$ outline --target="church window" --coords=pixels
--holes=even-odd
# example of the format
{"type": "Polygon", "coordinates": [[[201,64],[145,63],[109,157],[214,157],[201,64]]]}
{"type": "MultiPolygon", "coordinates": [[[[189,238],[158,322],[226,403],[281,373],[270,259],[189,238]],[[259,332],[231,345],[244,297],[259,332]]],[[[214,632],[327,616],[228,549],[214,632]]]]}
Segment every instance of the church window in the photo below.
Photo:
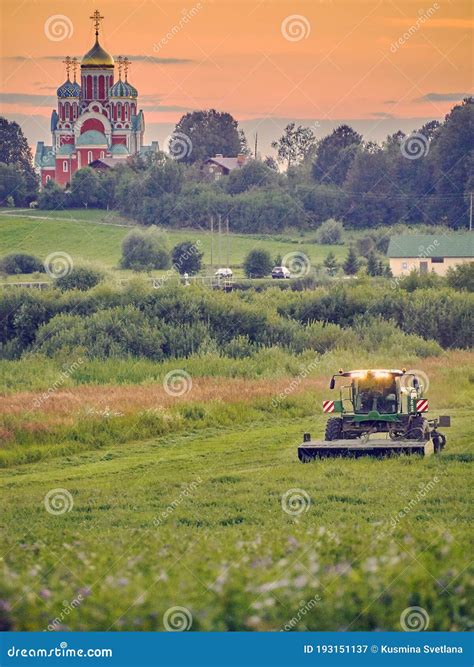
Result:
{"type": "Polygon", "coordinates": [[[67,172],[68,170],[68,163],[65,159],[63,162],[63,172],[67,172]]]}
{"type": "Polygon", "coordinates": [[[88,75],[90,76],[87,76],[87,99],[91,99],[92,97],[92,76],[88,75]]]}
{"type": "Polygon", "coordinates": [[[50,175],[46,175],[45,181],[46,183],[50,181],[51,180],[51,176],[50,175]]]}
{"type": "Polygon", "coordinates": [[[101,159],[105,158],[105,152],[103,151],[100,152],[100,157],[101,159]]]}
{"type": "Polygon", "coordinates": [[[99,99],[104,99],[105,96],[104,91],[104,77],[105,76],[101,75],[99,77],[99,99]]]}
{"type": "Polygon", "coordinates": [[[93,155],[92,151],[88,151],[88,163],[91,163],[93,160],[93,155]]]}
{"type": "Polygon", "coordinates": [[[93,99],[97,99],[98,95],[97,94],[97,78],[95,75],[93,78],[93,99]]]}

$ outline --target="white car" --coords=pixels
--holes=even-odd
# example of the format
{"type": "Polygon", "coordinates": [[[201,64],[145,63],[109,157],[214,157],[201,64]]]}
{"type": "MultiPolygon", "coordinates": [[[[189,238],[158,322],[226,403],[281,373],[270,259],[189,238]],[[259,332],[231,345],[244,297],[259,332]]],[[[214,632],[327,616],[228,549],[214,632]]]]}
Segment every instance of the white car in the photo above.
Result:
{"type": "Polygon", "coordinates": [[[290,272],[288,268],[284,266],[278,266],[273,268],[271,275],[273,279],[286,279],[290,278],[290,272]]]}
{"type": "Polygon", "coordinates": [[[233,274],[232,270],[229,268],[219,268],[215,273],[215,277],[222,278],[230,278],[234,275],[233,274]]]}

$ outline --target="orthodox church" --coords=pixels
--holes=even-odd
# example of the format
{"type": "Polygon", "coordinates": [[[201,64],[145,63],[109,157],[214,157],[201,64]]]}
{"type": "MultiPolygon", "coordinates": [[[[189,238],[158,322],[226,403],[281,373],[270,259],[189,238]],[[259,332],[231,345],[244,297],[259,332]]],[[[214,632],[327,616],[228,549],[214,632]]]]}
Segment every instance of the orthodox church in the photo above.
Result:
{"type": "Polygon", "coordinates": [[[95,44],[83,57],[80,63],[80,84],[75,80],[79,63],[77,58],[66,56],[65,61],[67,79],[57,90],[57,110],[53,110],[51,117],[52,144],[48,146],[41,142],[37,143],[35,165],[40,174],[42,186],[51,179],[63,185],[70,182],[73,174],[79,169],[88,165],[99,168],[111,168],[133,155],[159,149],[156,141],[150,146],[142,146],[145,127],[143,110],[138,110],[138,91],[128,80],[129,58],[117,57],[118,80],[115,80],[115,59],[103,49],[99,42],[99,30],[103,17],[97,9],[91,17],[95,28],[95,44]]]}

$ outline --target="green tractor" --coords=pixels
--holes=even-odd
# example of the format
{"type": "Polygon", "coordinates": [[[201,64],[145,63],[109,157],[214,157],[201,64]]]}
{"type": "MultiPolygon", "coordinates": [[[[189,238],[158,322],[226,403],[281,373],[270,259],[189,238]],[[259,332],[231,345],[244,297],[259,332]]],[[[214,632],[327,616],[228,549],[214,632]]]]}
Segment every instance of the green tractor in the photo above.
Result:
{"type": "Polygon", "coordinates": [[[446,416],[431,420],[427,419],[428,401],[424,396],[424,387],[415,373],[398,370],[376,369],[345,371],[341,370],[331,377],[330,390],[335,388],[337,380],[342,380],[339,387],[339,400],[323,400],[323,412],[330,415],[326,425],[324,442],[312,442],[309,434],[304,434],[304,441],[299,450],[300,461],[320,455],[361,454],[363,449],[368,453],[391,453],[396,451],[410,453],[427,453],[425,443],[432,443],[431,452],[439,453],[446,444],[446,437],[436,429],[440,426],[450,426],[450,417],[446,416]],[[385,440],[378,438],[378,434],[385,434],[385,440]],[[335,412],[339,416],[332,416],[335,412]]]}

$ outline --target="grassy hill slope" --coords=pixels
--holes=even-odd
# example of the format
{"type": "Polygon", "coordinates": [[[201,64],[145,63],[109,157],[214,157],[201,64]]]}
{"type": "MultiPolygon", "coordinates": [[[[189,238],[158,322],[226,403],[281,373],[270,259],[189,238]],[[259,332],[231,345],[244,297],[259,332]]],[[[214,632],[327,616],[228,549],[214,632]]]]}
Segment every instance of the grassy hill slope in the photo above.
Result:
{"type": "MultiPolygon", "coordinates": [[[[4,210],[0,216],[0,256],[15,252],[24,252],[34,254],[43,259],[51,252],[61,251],[69,253],[75,262],[91,261],[100,263],[109,268],[116,267],[121,255],[121,243],[131,228],[127,221],[119,216],[108,214],[104,211],[79,211],[74,209],[69,211],[26,211],[13,213],[4,210]]],[[[313,243],[306,237],[292,236],[238,235],[230,234],[229,239],[229,262],[231,266],[241,265],[246,254],[256,246],[265,247],[273,257],[297,251],[305,253],[313,263],[322,262],[331,249],[338,258],[343,258],[348,250],[342,245],[336,246],[323,246],[313,243]]],[[[204,263],[209,265],[211,260],[211,234],[206,230],[201,231],[193,229],[169,230],[162,228],[170,249],[179,242],[185,240],[200,241],[200,247],[204,252],[204,263]]],[[[227,261],[227,242],[223,235],[221,245],[221,265],[225,266],[227,261]]],[[[218,265],[219,251],[217,233],[214,237],[213,264],[218,265]]]]}

